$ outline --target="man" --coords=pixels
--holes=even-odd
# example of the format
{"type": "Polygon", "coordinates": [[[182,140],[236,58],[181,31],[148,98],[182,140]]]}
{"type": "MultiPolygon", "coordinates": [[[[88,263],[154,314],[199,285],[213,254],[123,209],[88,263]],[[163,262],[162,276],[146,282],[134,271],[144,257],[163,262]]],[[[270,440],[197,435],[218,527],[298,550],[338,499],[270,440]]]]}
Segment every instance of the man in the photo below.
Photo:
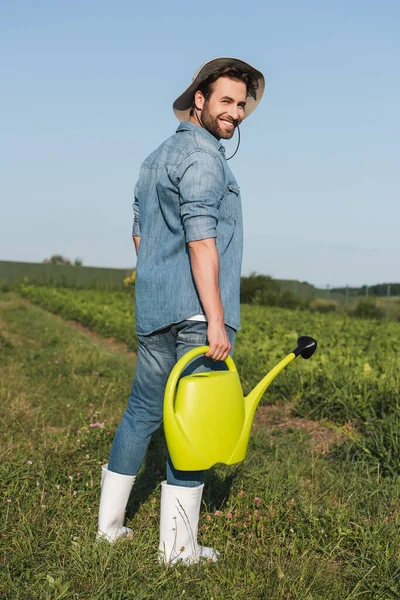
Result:
{"type": "MultiPolygon", "coordinates": [[[[130,492],[145,455],[152,434],[162,423],[164,389],[171,369],[179,358],[196,346],[209,345],[208,353],[189,364],[182,375],[203,371],[226,369],[224,360],[233,350],[236,332],[240,327],[240,282],[242,255],[242,213],[239,187],[227,164],[221,139],[230,139],[243,119],[254,110],[261,98],[265,85],[263,75],[245,62],[232,58],[218,58],[205,63],[194,76],[192,83],[172,106],[181,123],[174,135],[168,139],[144,161],[135,190],[133,236],[137,257],[136,284],[136,317],[138,340],[138,357],[135,376],[128,405],[113,441],[108,465],[103,466],[98,537],[112,542],[131,531],[122,525],[130,492]]],[[[201,547],[197,544],[197,531],[203,487],[203,472],[177,471],[168,458],[167,480],[162,483],[159,558],[169,565],[181,560],[190,565],[203,558],[217,560],[218,553],[214,549],[201,547]]]]}

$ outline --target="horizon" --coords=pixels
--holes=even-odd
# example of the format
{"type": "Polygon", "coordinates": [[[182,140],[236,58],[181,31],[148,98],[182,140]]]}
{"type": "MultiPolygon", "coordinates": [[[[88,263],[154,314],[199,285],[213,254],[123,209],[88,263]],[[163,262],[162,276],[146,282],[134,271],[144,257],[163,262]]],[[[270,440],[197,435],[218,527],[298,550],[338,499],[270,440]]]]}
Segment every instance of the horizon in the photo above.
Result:
{"type": "MultiPolygon", "coordinates": [[[[354,285],[350,284],[336,285],[334,286],[329,284],[325,287],[319,286],[309,281],[290,278],[286,278],[274,277],[267,273],[253,272],[246,274],[242,273],[242,277],[248,277],[252,275],[259,275],[269,277],[276,281],[293,282],[301,284],[309,285],[317,289],[324,291],[333,291],[336,289],[358,289],[369,288],[383,285],[384,286],[400,285],[400,281],[389,281],[377,282],[370,284],[354,285]]],[[[84,259],[82,264],[77,265],[73,264],[75,260],[82,260],[80,256],[73,259],[69,259],[68,257],[62,257],[71,261],[68,263],[50,263],[48,258],[41,261],[22,261],[6,260],[0,259],[0,263],[5,262],[23,264],[33,264],[37,265],[46,264],[50,264],[56,266],[65,266],[89,268],[110,269],[126,271],[131,271],[136,269],[136,267],[109,267],[101,265],[90,265],[84,264],[84,259]]]]}

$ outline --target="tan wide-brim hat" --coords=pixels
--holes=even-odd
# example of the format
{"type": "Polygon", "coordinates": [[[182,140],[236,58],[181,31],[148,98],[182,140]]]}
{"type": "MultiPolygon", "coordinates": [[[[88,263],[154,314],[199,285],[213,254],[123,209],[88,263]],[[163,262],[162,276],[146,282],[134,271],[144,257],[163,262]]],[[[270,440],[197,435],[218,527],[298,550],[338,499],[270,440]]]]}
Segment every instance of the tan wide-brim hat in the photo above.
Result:
{"type": "Polygon", "coordinates": [[[261,99],[265,88],[265,80],[262,73],[247,63],[239,59],[228,57],[215,58],[203,64],[194,75],[192,83],[181,96],[178,97],[173,104],[173,109],[176,116],[180,122],[188,121],[190,116],[190,111],[193,101],[195,93],[203,81],[218,70],[223,68],[237,65],[245,68],[252,73],[258,82],[258,88],[256,91],[256,99],[249,96],[246,101],[246,105],[244,113],[244,119],[254,111],[261,99]]]}

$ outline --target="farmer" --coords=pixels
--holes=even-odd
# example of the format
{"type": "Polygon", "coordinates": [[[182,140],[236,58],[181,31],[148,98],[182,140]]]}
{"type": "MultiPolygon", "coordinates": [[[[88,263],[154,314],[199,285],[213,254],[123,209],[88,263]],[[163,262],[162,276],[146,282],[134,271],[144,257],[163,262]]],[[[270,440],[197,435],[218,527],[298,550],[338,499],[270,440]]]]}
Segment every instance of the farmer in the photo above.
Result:
{"type": "MultiPolygon", "coordinates": [[[[138,341],[138,356],[135,375],[127,407],[113,441],[108,464],[103,466],[98,529],[98,537],[112,541],[133,531],[123,526],[126,505],[152,435],[162,423],[164,390],[171,370],[179,358],[195,347],[209,345],[209,352],[186,366],[183,375],[204,371],[226,369],[225,359],[233,350],[236,332],[240,327],[240,284],[242,253],[242,213],[239,187],[228,165],[221,139],[231,139],[239,125],[258,105],[264,90],[264,77],[260,72],[241,60],[230,58],[216,58],[204,64],[196,73],[190,86],[172,105],[180,124],[177,131],[149,156],[142,165],[134,196],[133,239],[137,255],[136,288],[136,318],[138,341]]],[[[171,565],[180,560],[191,565],[203,558],[217,561],[218,554],[213,548],[200,547],[197,542],[198,521],[204,484],[202,471],[178,471],[169,457],[167,464],[167,480],[162,482],[159,555],[161,561],[171,565]]]]}

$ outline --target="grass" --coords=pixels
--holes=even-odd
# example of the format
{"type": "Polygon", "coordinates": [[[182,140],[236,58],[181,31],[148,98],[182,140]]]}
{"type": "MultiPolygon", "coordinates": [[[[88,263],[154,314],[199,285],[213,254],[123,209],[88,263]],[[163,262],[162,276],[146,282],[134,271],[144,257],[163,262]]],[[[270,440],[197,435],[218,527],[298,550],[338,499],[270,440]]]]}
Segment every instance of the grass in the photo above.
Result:
{"type": "Polygon", "coordinates": [[[2,530],[0,536],[0,597],[7,599],[131,599],[296,600],[394,600],[400,596],[399,525],[400,493],[397,479],[384,476],[366,460],[353,461],[341,445],[321,456],[307,431],[294,427],[257,427],[253,433],[246,462],[234,467],[219,466],[207,472],[198,539],[205,545],[213,545],[222,553],[219,563],[164,569],[157,562],[160,487],[165,471],[165,447],[161,431],[153,440],[128,506],[127,523],[135,532],[134,540],[122,540],[114,546],[95,543],[101,465],[107,460],[113,434],[124,410],[134,370],[133,356],[110,349],[38,307],[32,306],[11,293],[0,297],[0,350],[1,486],[2,530]]]}

